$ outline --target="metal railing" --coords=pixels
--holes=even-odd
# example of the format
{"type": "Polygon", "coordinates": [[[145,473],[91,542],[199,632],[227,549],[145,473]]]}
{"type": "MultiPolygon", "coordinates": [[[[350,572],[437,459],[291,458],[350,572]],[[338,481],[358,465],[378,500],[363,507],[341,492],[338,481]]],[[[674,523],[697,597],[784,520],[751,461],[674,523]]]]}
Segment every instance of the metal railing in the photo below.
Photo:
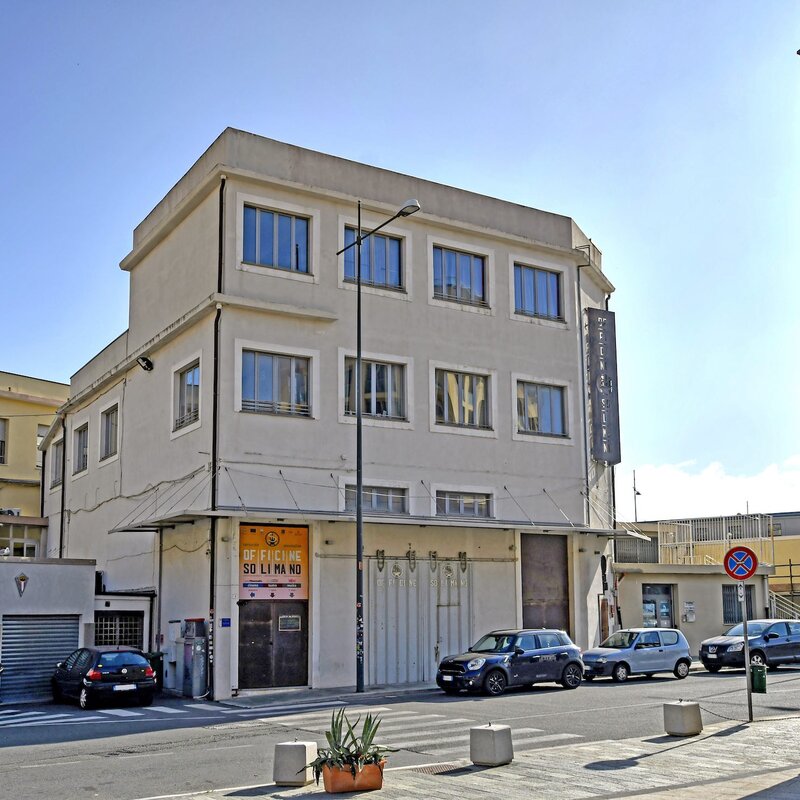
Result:
{"type": "Polygon", "coordinates": [[[800,619],[800,604],[796,603],[791,599],[785,596],[769,590],[769,605],[771,616],[778,619],[800,619]]]}

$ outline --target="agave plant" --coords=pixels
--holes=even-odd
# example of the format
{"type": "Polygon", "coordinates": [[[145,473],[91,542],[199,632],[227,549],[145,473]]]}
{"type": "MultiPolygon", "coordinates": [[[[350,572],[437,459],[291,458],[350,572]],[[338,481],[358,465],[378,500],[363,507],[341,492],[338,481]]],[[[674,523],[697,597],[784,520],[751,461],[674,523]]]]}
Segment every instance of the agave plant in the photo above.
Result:
{"type": "Polygon", "coordinates": [[[317,758],[306,766],[312,768],[318,785],[324,766],[336,767],[350,771],[354,777],[365,764],[375,764],[380,766],[387,752],[394,751],[390,747],[373,743],[381,722],[379,717],[368,713],[364,719],[360,735],[356,732],[361,718],[357,717],[355,722],[351,722],[342,708],[332,713],[330,729],[325,732],[328,748],[319,748],[317,758]]]}

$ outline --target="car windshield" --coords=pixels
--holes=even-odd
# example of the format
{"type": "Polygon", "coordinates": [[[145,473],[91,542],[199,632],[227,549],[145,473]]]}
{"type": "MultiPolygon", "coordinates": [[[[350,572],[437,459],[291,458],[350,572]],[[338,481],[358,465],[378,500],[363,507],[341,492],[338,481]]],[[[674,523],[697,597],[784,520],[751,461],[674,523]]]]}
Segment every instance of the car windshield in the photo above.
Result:
{"type": "Polygon", "coordinates": [[[505,652],[510,650],[513,639],[513,635],[503,634],[488,634],[480,639],[471,649],[472,652],[482,652],[486,653],[493,652],[505,652]]]}
{"type": "MultiPolygon", "coordinates": [[[[748,636],[756,636],[761,634],[768,628],[770,623],[754,622],[748,622],[748,636]]],[[[725,635],[730,636],[744,636],[744,631],[743,624],[740,623],[727,631],[725,635]]]]}
{"type": "Polygon", "coordinates": [[[608,638],[600,645],[601,647],[616,648],[628,648],[636,638],[637,634],[636,632],[628,631],[618,631],[608,638]]]}

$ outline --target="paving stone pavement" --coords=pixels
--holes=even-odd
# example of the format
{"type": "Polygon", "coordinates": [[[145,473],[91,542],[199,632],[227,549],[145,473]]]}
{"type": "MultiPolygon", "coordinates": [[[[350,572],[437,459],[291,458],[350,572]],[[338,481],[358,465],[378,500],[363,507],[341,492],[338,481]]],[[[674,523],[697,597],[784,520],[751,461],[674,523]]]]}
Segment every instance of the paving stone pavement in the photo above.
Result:
{"type": "MultiPolygon", "coordinates": [[[[466,759],[434,767],[386,769],[381,800],[408,798],[439,798],[443,800],[497,798],[508,800],[601,800],[647,798],[651,800],[709,800],[798,800],[800,796],[800,717],[750,723],[723,723],[706,727],[699,736],[677,738],[665,735],[643,739],[574,743],[518,753],[510,765],[492,768],[476,768],[466,759]]],[[[299,800],[318,797],[325,792],[322,787],[286,788],[267,783],[261,786],[240,787],[181,796],[195,800],[232,800],[259,797],[299,800]]]]}

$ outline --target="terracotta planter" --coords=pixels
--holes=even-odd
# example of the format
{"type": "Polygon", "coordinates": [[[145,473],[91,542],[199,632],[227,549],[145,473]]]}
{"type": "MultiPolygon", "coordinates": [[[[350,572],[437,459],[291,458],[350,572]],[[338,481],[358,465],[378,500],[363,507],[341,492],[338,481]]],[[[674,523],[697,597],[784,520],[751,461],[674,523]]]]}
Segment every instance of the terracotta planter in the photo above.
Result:
{"type": "Polygon", "coordinates": [[[376,790],[382,788],[383,770],[386,760],[382,760],[379,764],[367,764],[354,776],[349,768],[323,766],[322,773],[325,791],[329,793],[335,793],[376,790]]]}

